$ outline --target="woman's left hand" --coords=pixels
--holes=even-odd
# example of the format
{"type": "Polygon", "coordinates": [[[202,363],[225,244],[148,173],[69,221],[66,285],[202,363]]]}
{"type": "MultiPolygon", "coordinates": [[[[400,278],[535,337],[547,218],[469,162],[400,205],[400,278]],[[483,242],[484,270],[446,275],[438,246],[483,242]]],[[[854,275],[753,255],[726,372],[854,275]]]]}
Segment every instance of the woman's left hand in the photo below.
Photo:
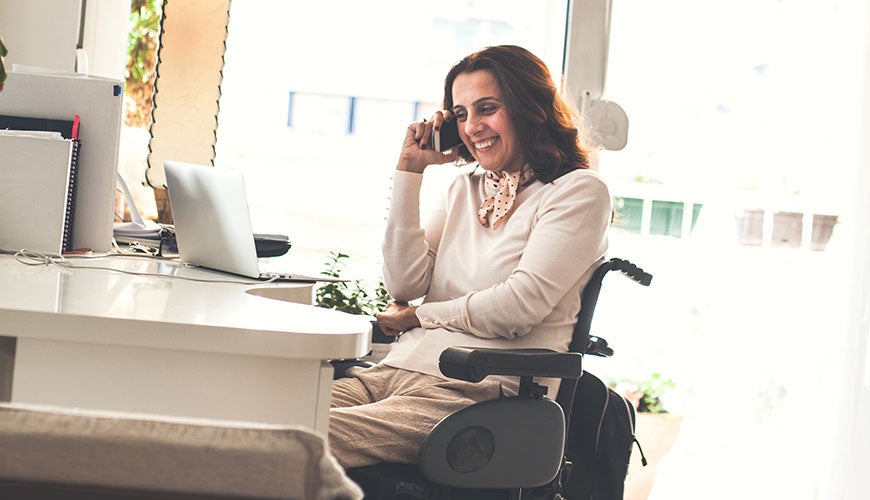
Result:
{"type": "Polygon", "coordinates": [[[420,326],[420,323],[416,315],[417,306],[411,306],[406,302],[390,302],[382,312],[376,315],[378,323],[385,335],[394,336],[398,335],[407,330],[420,326]]]}
{"type": "Polygon", "coordinates": [[[433,131],[439,129],[444,122],[453,119],[451,111],[443,110],[435,113],[430,121],[424,120],[410,124],[407,129],[405,138],[397,167],[397,170],[418,173],[422,173],[428,165],[449,163],[457,160],[458,154],[454,149],[445,153],[433,150],[432,137],[433,131]]]}

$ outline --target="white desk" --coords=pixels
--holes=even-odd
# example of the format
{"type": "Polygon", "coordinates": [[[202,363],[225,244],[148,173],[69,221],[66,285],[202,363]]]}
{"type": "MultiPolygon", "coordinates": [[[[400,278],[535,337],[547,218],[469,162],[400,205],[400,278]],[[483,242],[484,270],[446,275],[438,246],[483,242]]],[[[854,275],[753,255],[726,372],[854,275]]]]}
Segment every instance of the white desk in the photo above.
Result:
{"type": "Polygon", "coordinates": [[[187,267],[176,261],[159,261],[136,257],[113,257],[73,260],[74,269],[54,266],[27,266],[6,255],[0,257],[0,399],[20,402],[198,417],[303,425],[326,432],[333,370],[325,360],[361,357],[369,351],[370,323],[363,318],[295,302],[311,303],[312,284],[268,284],[196,282],[172,277],[177,276],[211,280],[237,279],[228,275],[187,267]],[[86,269],[82,266],[101,266],[138,273],[157,273],[166,277],[137,276],[108,270],[86,269]]]}

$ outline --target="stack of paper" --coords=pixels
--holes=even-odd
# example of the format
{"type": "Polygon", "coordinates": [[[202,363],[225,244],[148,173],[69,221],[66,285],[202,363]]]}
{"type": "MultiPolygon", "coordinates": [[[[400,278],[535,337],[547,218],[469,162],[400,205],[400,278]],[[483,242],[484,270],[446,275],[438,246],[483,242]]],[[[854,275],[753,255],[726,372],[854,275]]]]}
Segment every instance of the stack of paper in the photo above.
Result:
{"type": "Polygon", "coordinates": [[[143,223],[131,222],[123,222],[115,223],[113,232],[115,237],[118,242],[128,242],[131,240],[150,240],[159,241],[162,229],[160,225],[153,221],[146,219],[143,223]]]}
{"type": "Polygon", "coordinates": [[[0,157],[2,164],[0,171],[0,184],[3,188],[0,192],[0,248],[7,250],[18,250],[25,249],[43,252],[60,253],[70,250],[75,196],[74,186],[77,146],[77,141],[62,138],[58,132],[29,132],[0,130],[0,157]]]}

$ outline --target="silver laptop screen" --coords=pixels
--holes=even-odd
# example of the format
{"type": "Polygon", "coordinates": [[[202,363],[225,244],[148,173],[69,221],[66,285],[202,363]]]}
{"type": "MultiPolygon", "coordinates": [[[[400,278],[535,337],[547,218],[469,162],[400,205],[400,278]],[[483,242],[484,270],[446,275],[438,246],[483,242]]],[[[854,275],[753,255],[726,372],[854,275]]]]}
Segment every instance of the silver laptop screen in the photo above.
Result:
{"type": "Polygon", "coordinates": [[[178,245],[179,257],[188,263],[254,278],[260,276],[243,175],[235,170],[166,160],[165,167],[167,187],[178,245]]]}

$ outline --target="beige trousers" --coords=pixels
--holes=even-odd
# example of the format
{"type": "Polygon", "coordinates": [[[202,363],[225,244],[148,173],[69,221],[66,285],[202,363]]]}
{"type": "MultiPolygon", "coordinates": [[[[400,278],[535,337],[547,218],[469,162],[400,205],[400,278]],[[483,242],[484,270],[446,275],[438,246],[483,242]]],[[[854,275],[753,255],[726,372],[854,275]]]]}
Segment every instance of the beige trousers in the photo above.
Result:
{"type": "Polygon", "coordinates": [[[365,369],[357,368],[350,369],[347,377],[334,381],[329,428],[329,443],[331,451],[344,468],[357,467],[383,462],[404,463],[416,463],[421,446],[429,432],[442,418],[473,403],[498,397],[500,390],[499,382],[485,380],[480,383],[449,380],[383,365],[365,369]]]}

